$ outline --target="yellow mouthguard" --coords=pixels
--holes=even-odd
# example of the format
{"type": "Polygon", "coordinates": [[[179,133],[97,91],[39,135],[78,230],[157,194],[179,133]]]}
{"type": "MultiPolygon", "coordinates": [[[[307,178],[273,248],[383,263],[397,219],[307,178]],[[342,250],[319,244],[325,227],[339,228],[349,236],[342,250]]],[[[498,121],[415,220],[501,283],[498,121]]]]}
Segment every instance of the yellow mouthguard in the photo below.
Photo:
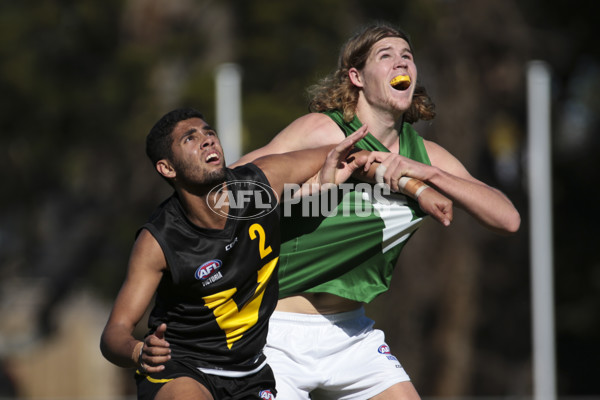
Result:
{"type": "Polygon", "coordinates": [[[409,86],[411,81],[409,76],[407,75],[399,75],[391,80],[390,83],[393,87],[399,86],[400,88],[405,89],[409,86]]]}

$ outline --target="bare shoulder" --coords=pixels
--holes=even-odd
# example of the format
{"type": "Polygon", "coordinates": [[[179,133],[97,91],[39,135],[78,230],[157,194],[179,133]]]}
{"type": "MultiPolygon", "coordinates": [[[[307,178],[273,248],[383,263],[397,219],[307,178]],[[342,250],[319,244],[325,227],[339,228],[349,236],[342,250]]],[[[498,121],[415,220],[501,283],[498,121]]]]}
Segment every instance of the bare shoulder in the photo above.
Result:
{"type": "Polygon", "coordinates": [[[160,250],[160,245],[156,239],[148,229],[142,228],[139,232],[134,244],[134,249],[140,248],[145,251],[154,250],[160,250]]]}
{"type": "Polygon", "coordinates": [[[135,269],[144,269],[149,268],[157,271],[161,271],[167,268],[166,260],[162,248],[154,236],[146,229],[142,229],[139,234],[133,246],[130,259],[130,268],[135,269]]]}
{"type": "Polygon", "coordinates": [[[458,159],[442,146],[434,142],[424,139],[424,143],[426,150],[431,162],[431,165],[454,175],[466,178],[471,178],[470,174],[464,166],[458,159]]]}
{"type": "Polygon", "coordinates": [[[320,113],[310,113],[302,116],[293,121],[275,136],[268,144],[245,155],[236,162],[231,164],[230,167],[238,166],[255,160],[260,157],[272,154],[279,154],[288,152],[315,148],[339,143],[345,137],[342,131],[332,119],[325,115],[320,113]]]}
{"type": "Polygon", "coordinates": [[[297,119],[280,132],[274,140],[281,140],[286,141],[290,140],[298,145],[298,147],[290,150],[299,150],[318,147],[335,144],[339,143],[345,136],[343,132],[333,120],[324,114],[320,113],[309,113],[297,119]]]}
{"type": "Polygon", "coordinates": [[[444,156],[444,153],[448,153],[443,147],[438,144],[434,142],[429,140],[423,139],[423,142],[428,155],[432,163],[432,165],[435,165],[434,160],[436,159],[444,156]]]}

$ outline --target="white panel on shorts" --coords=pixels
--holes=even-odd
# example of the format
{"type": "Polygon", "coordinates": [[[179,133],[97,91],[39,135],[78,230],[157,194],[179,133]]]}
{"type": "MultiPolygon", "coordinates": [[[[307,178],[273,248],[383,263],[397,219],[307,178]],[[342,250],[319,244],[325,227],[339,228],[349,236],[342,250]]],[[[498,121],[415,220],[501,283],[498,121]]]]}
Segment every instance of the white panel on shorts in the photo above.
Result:
{"type": "Polygon", "coordinates": [[[374,322],[366,316],[362,308],[355,311],[330,315],[311,315],[294,313],[276,312],[271,316],[265,353],[276,378],[277,397],[286,400],[364,400],[377,394],[397,383],[411,380],[397,359],[390,353],[382,331],[373,329],[374,322]]]}

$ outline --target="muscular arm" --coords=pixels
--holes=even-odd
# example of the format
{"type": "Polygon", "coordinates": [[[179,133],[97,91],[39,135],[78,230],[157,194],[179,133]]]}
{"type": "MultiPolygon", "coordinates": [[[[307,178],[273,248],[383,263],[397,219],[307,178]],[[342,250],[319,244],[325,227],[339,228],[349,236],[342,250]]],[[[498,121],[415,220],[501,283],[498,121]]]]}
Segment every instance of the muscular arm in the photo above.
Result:
{"type": "Polygon", "coordinates": [[[435,188],[450,199],[456,205],[466,211],[483,225],[492,230],[499,233],[513,233],[517,231],[520,225],[520,215],[508,198],[498,190],[489,186],[473,177],[457,159],[442,147],[430,141],[425,141],[425,145],[431,161],[431,166],[420,163],[401,156],[390,157],[382,162],[387,168],[385,175],[385,182],[389,184],[394,191],[399,190],[398,186],[399,178],[405,176],[415,178],[423,181],[435,188]]]}
{"type": "MultiPolygon", "coordinates": [[[[265,146],[247,154],[230,166],[233,167],[250,162],[260,157],[272,154],[277,154],[326,146],[333,146],[343,140],[345,136],[336,123],[326,115],[319,113],[309,113],[295,120],[283,130],[269,143],[265,146]]],[[[452,217],[452,202],[430,187],[418,199],[414,192],[404,190],[403,192],[419,202],[421,209],[446,226],[450,224],[452,217]]],[[[368,172],[364,173],[357,169],[354,176],[358,179],[373,183],[377,164],[368,172]]]]}
{"type": "MultiPolygon", "coordinates": [[[[102,334],[100,348],[105,358],[116,365],[123,367],[136,367],[140,348],[142,343],[133,337],[133,331],[143,316],[151,301],[166,267],[166,263],[163,252],[156,240],[145,228],[138,237],[132,249],[126,278],[117,297],[112,311],[102,334]]],[[[168,359],[168,349],[157,349],[151,365],[156,365],[168,359]]],[[[146,347],[159,344],[160,338],[146,338],[146,347]]],[[[164,367],[147,367],[148,372],[155,372],[160,370],[164,367]]],[[[144,359],[144,363],[149,363],[151,359],[150,353],[144,359]]],[[[145,348],[144,353],[151,352],[145,348]]]]}
{"type": "Polygon", "coordinates": [[[474,178],[467,170],[462,163],[446,150],[435,143],[426,141],[426,147],[434,168],[430,169],[430,175],[426,180],[450,198],[461,208],[465,210],[485,226],[499,233],[515,233],[520,227],[520,215],[510,200],[500,191],[474,178]]]}
{"type": "Polygon", "coordinates": [[[324,146],[332,146],[336,145],[346,137],[332,119],[323,114],[317,113],[310,113],[298,118],[290,124],[279,133],[266,145],[245,155],[237,161],[230,165],[232,168],[255,160],[266,155],[286,153],[293,151],[317,148],[324,146]]]}
{"type": "MultiPolygon", "coordinates": [[[[402,188],[394,189],[417,201],[422,211],[423,211],[445,226],[449,226],[453,219],[453,206],[452,201],[420,180],[411,178],[409,183],[402,188]]],[[[372,183],[382,183],[386,181],[378,170],[382,163],[388,156],[395,156],[389,153],[372,152],[368,155],[368,159],[365,164],[365,168],[356,171],[353,175],[358,179],[372,183]]]]}
{"type": "Polygon", "coordinates": [[[367,127],[363,126],[354,133],[346,138],[336,145],[328,145],[315,148],[300,150],[279,154],[274,154],[262,157],[253,161],[264,172],[273,188],[277,193],[281,194],[286,183],[302,184],[310,180],[317,184],[337,184],[345,181],[353,172],[366,163],[368,156],[367,152],[362,151],[355,154],[350,154],[355,143],[362,139],[367,134],[367,127]]]}

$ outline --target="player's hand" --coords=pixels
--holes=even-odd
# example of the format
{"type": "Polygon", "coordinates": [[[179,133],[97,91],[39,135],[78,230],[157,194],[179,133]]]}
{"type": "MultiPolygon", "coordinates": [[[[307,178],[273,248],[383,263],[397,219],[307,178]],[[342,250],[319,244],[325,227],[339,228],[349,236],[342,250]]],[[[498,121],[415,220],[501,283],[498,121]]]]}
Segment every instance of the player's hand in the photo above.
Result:
{"type": "Polygon", "coordinates": [[[399,183],[400,178],[407,176],[421,181],[426,182],[431,172],[431,166],[422,163],[401,155],[387,152],[372,151],[369,155],[368,159],[364,166],[365,172],[371,167],[373,163],[379,162],[384,168],[385,172],[382,177],[383,182],[389,185],[392,191],[397,192],[402,192],[399,183]]]}
{"type": "Polygon", "coordinates": [[[329,184],[339,184],[346,181],[350,177],[354,171],[363,166],[368,161],[368,157],[365,152],[356,152],[354,145],[368,134],[368,127],[364,125],[340,142],[334,149],[330,151],[323,166],[318,174],[318,183],[322,185],[329,184]]]}
{"type": "Polygon", "coordinates": [[[363,173],[368,177],[374,177],[375,181],[389,185],[392,191],[403,193],[417,201],[421,209],[445,226],[449,226],[453,218],[453,202],[435,189],[426,185],[418,185],[423,187],[415,193],[400,188],[399,183],[399,179],[404,175],[396,175],[407,171],[411,171],[411,166],[417,165],[417,169],[420,163],[418,163],[405,157],[387,152],[372,152],[368,154],[368,159],[364,166],[363,173]],[[379,168],[383,165],[383,171],[379,177],[379,168]]]}
{"type": "Polygon", "coordinates": [[[144,373],[150,374],[164,370],[165,366],[163,364],[171,358],[171,352],[169,343],[164,338],[164,334],[168,326],[163,322],[156,330],[153,334],[149,335],[144,339],[144,343],[139,361],[140,366],[144,373]]]}
{"type": "Polygon", "coordinates": [[[453,218],[453,202],[433,188],[428,187],[420,193],[417,200],[421,209],[445,226],[449,226],[453,218]]]}

